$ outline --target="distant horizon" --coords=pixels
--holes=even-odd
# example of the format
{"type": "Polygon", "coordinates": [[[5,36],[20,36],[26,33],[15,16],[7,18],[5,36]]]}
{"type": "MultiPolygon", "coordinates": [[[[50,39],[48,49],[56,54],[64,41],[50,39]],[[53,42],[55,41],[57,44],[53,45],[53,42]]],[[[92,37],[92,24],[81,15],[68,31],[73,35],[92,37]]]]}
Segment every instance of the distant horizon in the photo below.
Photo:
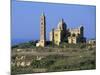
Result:
{"type": "MultiPolygon", "coordinates": [[[[11,45],[15,45],[28,42],[31,41],[36,41],[40,39],[22,39],[18,38],[20,39],[16,38],[18,39],[12,39],[11,41],[11,45]]],[[[97,38],[86,38],[86,41],[93,39],[97,40],[95,39],[97,38]]],[[[50,41],[48,40],[47,40],[45,41],[50,41]]]]}
{"type": "Polygon", "coordinates": [[[61,19],[62,17],[67,25],[67,28],[75,28],[73,27],[77,28],[81,25],[83,25],[85,30],[84,31],[84,36],[87,38],[95,38],[96,40],[96,29],[95,31],[96,23],[96,7],[94,6],[83,5],[69,4],[62,4],[49,3],[33,2],[24,2],[20,1],[12,0],[12,9],[11,13],[12,12],[11,16],[12,20],[11,25],[11,40],[20,39],[28,39],[25,41],[30,40],[39,40],[40,38],[40,17],[43,11],[45,13],[46,19],[46,39],[49,40],[49,32],[50,32],[52,28],[57,28],[57,26],[59,22],[61,19]]]}

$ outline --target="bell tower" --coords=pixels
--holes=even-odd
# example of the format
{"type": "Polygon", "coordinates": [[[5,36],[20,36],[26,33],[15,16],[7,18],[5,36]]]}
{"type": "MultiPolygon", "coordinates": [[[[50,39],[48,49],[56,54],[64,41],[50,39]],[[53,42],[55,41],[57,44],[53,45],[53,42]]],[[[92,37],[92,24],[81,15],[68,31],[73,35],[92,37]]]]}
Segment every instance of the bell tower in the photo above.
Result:
{"type": "Polygon", "coordinates": [[[40,46],[43,47],[45,46],[46,42],[46,25],[45,16],[43,12],[40,18],[40,46]]]}

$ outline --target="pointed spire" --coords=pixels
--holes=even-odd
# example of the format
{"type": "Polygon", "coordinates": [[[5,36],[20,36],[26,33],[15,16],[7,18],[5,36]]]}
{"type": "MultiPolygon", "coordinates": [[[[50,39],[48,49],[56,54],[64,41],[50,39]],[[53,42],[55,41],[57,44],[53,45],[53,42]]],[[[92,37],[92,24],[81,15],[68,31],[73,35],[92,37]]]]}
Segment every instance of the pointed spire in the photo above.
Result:
{"type": "Polygon", "coordinates": [[[42,12],[41,16],[44,16],[44,12],[42,12]]]}
{"type": "Polygon", "coordinates": [[[64,22],[63,17],[60,21],[60,23],[62,26],[64,22]]]}

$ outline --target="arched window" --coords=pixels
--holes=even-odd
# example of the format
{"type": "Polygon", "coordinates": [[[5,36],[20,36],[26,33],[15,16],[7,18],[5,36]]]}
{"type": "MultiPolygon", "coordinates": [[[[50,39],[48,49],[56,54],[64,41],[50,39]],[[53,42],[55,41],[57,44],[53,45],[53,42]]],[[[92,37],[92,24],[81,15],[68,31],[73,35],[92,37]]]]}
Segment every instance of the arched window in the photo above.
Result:
{"type": "Polygon", "coordinates": [[[75,33],[73,33],[72,36],[75,37],[75,33]]]}

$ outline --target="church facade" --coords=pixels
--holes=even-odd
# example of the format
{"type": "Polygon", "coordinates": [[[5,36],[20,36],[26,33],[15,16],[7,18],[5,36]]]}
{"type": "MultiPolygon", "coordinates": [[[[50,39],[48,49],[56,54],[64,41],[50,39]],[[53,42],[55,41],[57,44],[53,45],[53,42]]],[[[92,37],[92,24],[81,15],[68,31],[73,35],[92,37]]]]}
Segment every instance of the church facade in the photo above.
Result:
{"type": "Polygon", "coordinates": [[[50,33],[50,41],[57,45],[59,45],[63,42],[66,42],[70,44],[84,43],[86,42],[86,38],[84,36],[84,28],[85,27],[81,26],[77,28],[67,28],[67,26],[63,19],[58,23],[58,26],[55,30],[54,27],[50,33]]]}

